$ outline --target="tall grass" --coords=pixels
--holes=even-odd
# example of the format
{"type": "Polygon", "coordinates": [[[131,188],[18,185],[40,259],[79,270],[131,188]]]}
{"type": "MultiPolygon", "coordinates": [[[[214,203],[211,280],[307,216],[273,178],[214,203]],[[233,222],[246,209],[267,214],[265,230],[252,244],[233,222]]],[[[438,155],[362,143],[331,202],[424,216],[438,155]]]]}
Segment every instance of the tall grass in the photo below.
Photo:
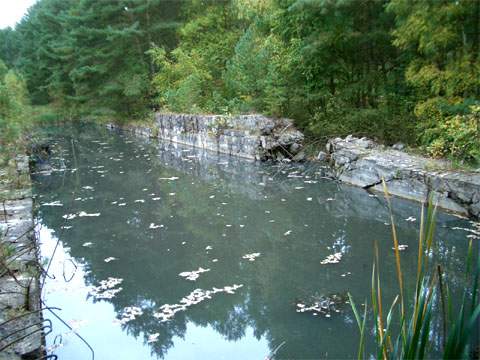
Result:
{"type": "Polygon", "coordinates": [[[464,359],[476,356],[471,353],[477,351],[478,357],[478,349],[470,349],[474,340],[473,336],[480,312],[480,306],[478,294],[479,288],[480,263],[473,253],[472,239],[470,240],[465,267],[465,287],[458,306],[454,309],[453,296],[450,292],[440,265],[434,266],[431,262],[431,255],[434,251],[434,242],[436,209],[431,198],[428,202],[427,215],[422,205],[420,232],[418,243],[417,268],[413,306],[406,306],[402,267],[397,235],[388,189],[384,182],[384,191],[390,214],[397,280],[399,288],[398,294],[386,310],[382,295],[378,250],[376,245],[372,272],[371,295],[371,311],[367,306],[367,300],[362,315],[349,293],[349,299],[360,333],[360,338],[357,359],[371,358],[366,352],[366,333],[369,314],[373,315],[375,342],[374,356],[379,359],[420,359],[431,357],[429,343],[431,332],[434,304],[440,303],[443,338],[441,353],[443,359],[464,359]]]}

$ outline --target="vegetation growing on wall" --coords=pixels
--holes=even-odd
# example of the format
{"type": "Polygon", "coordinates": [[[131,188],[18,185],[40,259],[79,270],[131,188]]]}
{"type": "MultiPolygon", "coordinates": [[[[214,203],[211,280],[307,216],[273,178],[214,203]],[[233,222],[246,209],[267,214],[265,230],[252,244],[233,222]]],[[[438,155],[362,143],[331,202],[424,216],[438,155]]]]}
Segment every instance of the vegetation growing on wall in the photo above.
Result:
{"type": "Polygon", "coordinates": [[[308,135],[322,139],[349,134],[370,136],[386,143],[403,142],[420,146],[433,156],[448,156],[474,162],[479,160],[478,111],[480,88],[480,2],[467,0],[205,0],[170,1],[166,0],[40,0],[14,30],[0,30],[0,56],[6,64],[24,74],[33,104],[49,104],[70,116],[103,115],[120,119],[142,118],[148,111],[158,109],[181,112],[234,113],[262,112],[268,115],[291,117],[308,135]]]}

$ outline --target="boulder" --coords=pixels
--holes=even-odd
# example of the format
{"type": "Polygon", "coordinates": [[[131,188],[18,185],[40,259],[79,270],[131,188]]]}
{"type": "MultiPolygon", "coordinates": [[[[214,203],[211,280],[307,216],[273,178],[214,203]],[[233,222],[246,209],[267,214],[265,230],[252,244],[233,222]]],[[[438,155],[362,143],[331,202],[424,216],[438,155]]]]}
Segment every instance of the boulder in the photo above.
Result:
{"type": "Polygon", "coordinates": [[[322,151],[320,151],[317,156],[316,158],[318,161],[325,162],[328,160],[328,156],[326,152],[322,151]]]}
{"type": "Polygon", "coordinates": [[[393,145],[392,144],[392,149],[400,151],[404,150],[406,148],[405,144],[399,142],[397,143],[393,145]]]}

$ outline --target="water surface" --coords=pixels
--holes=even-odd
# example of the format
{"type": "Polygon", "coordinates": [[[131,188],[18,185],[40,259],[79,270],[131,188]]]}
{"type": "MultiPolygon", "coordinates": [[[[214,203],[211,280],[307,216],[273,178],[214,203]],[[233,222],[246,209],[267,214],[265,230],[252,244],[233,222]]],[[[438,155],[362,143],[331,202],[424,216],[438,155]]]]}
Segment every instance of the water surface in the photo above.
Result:
{"type": "MultiPolygon", "coordinates": [[[[44,289],[47,305],[62,308],[56,312],[92,346],[97,359],[264,359],[276,350],[275,359],[355,358],[359,331],[349,306],[343,302],[349,291],[359,304],[369,297],[374,242],[379,245],[384,296],[390,300],[397,294],[389,215],[383,198],[324,178],[318,165],[262,164],[217,155],[199,150],[155,142],[94,127],[63,128],[49,133],[53,145],[53,171],[34,175],[34,189],[38,206],[37,221],[42,243],[42,255],[52,261],[44,289]],[[308,305],[313,299],[333,297],[340,301],[328,312],[298,312],[298,304],[308,305]],[[332,254],[342,254],[339,263],[321,264],[332,254]],[[171,316],[164,304],[185,306],[171,316]],[[193,301],[184,298],[196,290],[200,297],[193,301]]],[[[469,222],[441,212],[438,217],[437,244],[442,255],[437,258],[449,275],[453,291],[461,289],[468,234],[469,222]]],[[[414,279],[420,208],[417,203],[394,199],[393,204],[401,244],[408,245],[402,256],[407,289],[411,290],[414,279]]],[[[47,337],[47,344],[60,359],[89,359],[89,348],[65,326],[49,313],[44,313],[54,321],[54,332],[47,337]]],[[[432,347],[439,346],[440,328],[437,322],[432,332],[432,347]]]]}

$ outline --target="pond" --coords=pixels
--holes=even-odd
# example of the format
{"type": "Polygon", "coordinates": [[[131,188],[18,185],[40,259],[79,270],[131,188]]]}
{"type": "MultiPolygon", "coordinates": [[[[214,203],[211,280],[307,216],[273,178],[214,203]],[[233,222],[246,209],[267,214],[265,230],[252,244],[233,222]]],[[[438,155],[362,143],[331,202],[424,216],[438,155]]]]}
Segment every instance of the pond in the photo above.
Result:
{"type": "MultiPolygon", "coordinates": [[[[389,213],[382,195],[340,184],[325,178],[319,165],[257,163],[166,143],[157,142],[124,133],[114,133],[92,125],[46,131],[52,144],[52,171],[39,171],[33,175],[37,209],[36,217],[42,256],[51,263],[43,291],[46,305],[62,309],[53,311],[94,349],[96,359],[264,359],[268,357],[308,359],[356,357],[359,334],[347,297],[349,291],[360,305],[369,295],[375,241],[379,246],[383,289],[386,301],[391,301],[397,292],[389,213]],[[306,309],[317,301],[327,304],[324,309],[306,309]]],[[[462,279],[471,223],[446,213],[439,213],[436,239],[439,255],[435,260],[442,264],[454,292],[463,288],[462,279]]],[[[409,246],[401,253],[407,291],[411,294],[415,274],[420,204],[393,198],[394,215],[401,244],[409,246]]],[[[90,359],[92,355],[87,345],[48,310],[43,315],[54,322],[54,330],[46,339],[48,348],[62,360],[90,359]]],[[[434,349],[440,343],[441,327],[437,320],[431,334],[434,349]]]]}

